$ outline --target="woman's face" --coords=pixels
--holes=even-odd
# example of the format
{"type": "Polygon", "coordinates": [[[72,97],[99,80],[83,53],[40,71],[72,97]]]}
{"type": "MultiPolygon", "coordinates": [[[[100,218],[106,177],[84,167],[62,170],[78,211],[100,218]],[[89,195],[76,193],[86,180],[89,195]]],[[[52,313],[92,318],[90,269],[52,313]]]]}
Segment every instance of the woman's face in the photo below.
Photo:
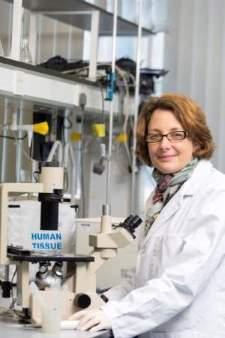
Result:
{"type": "MultiPolygon", "coordinates": [[[[163,137],[163,139],[159,142],[152,143],[148,143],[148,150],[149,154],[153,167],[157,168],[161,173],[175,173],[179,171],[186,166],[186,165],[192,158],[193,153],[196,148],[191,139],[187,137],[181,140],[171,141],[168,140],[167,137],[163,137]]],[[[152,135],[159,134],[164,135],[174,131],[184,131],[184,129],[173,113],[169,110],[156,109],[153,113],[150,121],[148,127],[148,134],[152,135]]]]}

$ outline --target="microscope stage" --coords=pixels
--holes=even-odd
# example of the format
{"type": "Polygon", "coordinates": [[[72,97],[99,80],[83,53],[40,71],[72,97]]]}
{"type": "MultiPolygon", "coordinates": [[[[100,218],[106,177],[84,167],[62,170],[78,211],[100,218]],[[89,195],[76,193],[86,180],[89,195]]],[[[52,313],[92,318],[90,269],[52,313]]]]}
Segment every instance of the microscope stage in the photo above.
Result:
{"type": "Polygon", "coordinates": [[[23,262],[21,261],[25,261],[33,263],[37,263],[41,261],[43,262],[47,261],[51,262],[72,262],[76,263],[81,262],[92,262],[94,261],[94,257],[86,255],[52,255],[38,254],[32,253],[28,255],[20,254],[14,254],[8,253],[8,257],[11,260],[23,262]]]}

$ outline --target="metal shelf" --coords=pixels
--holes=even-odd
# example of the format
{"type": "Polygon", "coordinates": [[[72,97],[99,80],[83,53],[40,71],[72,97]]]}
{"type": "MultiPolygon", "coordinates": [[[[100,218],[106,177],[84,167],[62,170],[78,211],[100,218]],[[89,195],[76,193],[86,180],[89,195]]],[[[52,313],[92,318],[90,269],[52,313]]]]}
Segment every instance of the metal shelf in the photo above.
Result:
{"type": "MultiPolygon", "coordinates": [[[[92,81],[75,79],[72,75],[64,75],[56,71],[42,68],[42,67],[30,65],[17,61],[2,57],[0,57],[0,95],[9,97],[18,98],[28,101],[62,107],[72,108],[79,105],[80,95],[83,92],[86,96],[87,100],[86,107],[86,111],[98,112],[102,112],[102,88],[92,81]]],[[[115,112],[119,111],[119,100],[116,94],[115,97],[115,112]]],[[[110,110],[110,102],[105,100],[104,105],[105,112],[110,110]]]]}
{"type": "MultiPolygon", "coordinates": [[[[113,14],[99,7],[86,2],[81,0],[27,0],[23,0],[23,6],[28,9],[36,13],[41,12],[47,16],[54,18],[65,23],[67,23],[77,27],[83,30],[91,30],[91,21],[88,12],[99,11],[100,13],[100,19],[99,36],[111,36],[113,28],[113,14]],[[57,14],[57,12],[71,12],[71,15],[65,14],[67,15],[57,14]],[[83,11],[87,11],[87,15],[79,14],[79,12],[85,12],[83,11]],[[78,12],[77,15],[73,12],[78,12]]],[[[137,36],[138,26],[134,23],[122,18],[118,16],[118,23],[117,34],[120,36],[137,36]]],[[[155,34],[151,30],[147,28],[142,28],[143,35],[155,34]]],[[[14,0],[5,0],[12,3],[14,0]]]]}

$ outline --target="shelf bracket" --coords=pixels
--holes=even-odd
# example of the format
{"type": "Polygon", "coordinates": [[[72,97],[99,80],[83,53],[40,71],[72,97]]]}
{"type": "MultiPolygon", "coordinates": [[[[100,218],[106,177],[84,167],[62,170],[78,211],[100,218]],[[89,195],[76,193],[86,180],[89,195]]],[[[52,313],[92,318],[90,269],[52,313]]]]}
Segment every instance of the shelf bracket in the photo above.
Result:
{"type": "Polygon", "coordinates": [[[12,32],[12,37],[11,52],[10,57],[15,60],[19,61],[20,59],[20,47],[22,31],[22,21],[23,13],[22,0],[14,0],[13,3],[13,13],[12,32]]]}
{"type": "Polygon", "coordinates": [[[96,79],[97,60],[98,52],[98,46],[99,26],[99,22],[100,16],[99,11],[93,11],[91,14],[91,44],[90,53],[89,72],[89,79],[93,81],[97,80],[96,79]]]}

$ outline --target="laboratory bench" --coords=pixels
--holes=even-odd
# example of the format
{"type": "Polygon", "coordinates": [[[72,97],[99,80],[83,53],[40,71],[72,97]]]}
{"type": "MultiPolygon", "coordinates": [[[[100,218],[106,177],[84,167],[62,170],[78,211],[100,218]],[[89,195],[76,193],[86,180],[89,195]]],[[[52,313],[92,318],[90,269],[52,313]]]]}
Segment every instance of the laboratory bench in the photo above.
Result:
{"type": "Polygon", "coordinates": [[[2,298],[0,294],[0,309],[2,312],[0,310],[0,337],[11,338],[113,338],[112,332],[109,330],[104,330],[93,333],[89,332],[83,332],[76,330],[69,330],[61,329],[59,335],[54,334],[50,334],[44,333],[40,327],[34,327],[30,324],[21,324],[16,317],[12,316],[12,313],[7,314],[7,309],[9,309],[11,303],[11,299],[7,298],[2,298]]]}
{"type": "Polygon", "coordinates": [[[52,334],[48,334],[41,331],[41,328],[33,328],[33,327],[29,325],[25,325],[13,322],[7,321],[3,321],[1,318],[0,323],[0,327],[1,337],[12,338],[45,338],[49,337],[70,338],[95,338],[93,337],[100,338],[112,338],[111,332],[109,330],[105,330],[93,333],[89,332],[83,332],[76,330],[61,330],[59,334],[60,335],[52,334]]]}

